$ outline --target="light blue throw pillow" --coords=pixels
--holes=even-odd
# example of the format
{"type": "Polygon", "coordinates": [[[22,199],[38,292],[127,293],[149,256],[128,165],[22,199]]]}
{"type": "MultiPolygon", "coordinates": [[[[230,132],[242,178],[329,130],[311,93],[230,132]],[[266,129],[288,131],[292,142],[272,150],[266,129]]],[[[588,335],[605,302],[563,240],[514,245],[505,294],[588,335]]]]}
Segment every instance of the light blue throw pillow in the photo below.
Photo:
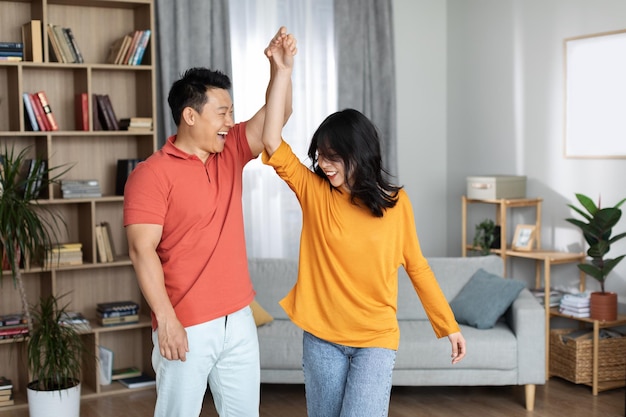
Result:
{"type": "Polygon", "coordinates": [[[503,315],[525,286],[523,282],[512,279],[506,279],[488,272],[481,268],[474,274],[456,297],[449,303],[458,323],[466,324],[481,329],[488,329],[494,326],[499,317],[503,315]]]}

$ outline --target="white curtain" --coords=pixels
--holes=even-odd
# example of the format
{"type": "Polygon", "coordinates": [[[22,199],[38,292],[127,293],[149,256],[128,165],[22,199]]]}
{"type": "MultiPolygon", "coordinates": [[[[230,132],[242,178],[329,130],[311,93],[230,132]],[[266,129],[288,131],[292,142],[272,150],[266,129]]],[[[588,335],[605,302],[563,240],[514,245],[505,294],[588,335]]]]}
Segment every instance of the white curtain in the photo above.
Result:
{"type": "MultiPolygon", "coordinates": [[[[333,20],[333,0],[229,0],[232,65],[233,97],[236,121],[248,120],[263,104],[269,76],[269,63],[262,52],[280,26],[285,26],[297,38],[298,48],[293,75],[293,113],[283,132],[283,136],[305,164],[311,165],[306,155],[310,140],[316,128],[326,116],[337,110],[337,96],[333,20]]],[[[259,158],[248,164],[244,172],[243,205],[248,257],[273,258],[297,258],[301,225],[301,211],[298,203],[292,192],[270,167],[264,166],[259,158]]]]}

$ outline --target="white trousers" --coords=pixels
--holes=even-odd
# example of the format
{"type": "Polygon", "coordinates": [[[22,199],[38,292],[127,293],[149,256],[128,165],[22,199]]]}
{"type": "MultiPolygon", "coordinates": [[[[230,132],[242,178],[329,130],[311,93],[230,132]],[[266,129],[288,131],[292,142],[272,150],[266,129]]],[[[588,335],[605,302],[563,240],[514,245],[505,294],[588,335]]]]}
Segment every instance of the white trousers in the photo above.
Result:
{"type": "Polygon", "coordinates": [[[227,316],[186,328],[189,347],[185,362],[178,360],[167,360],[161,356],[158,343],[158,329],[152,333],[153,342],[152,363],[156,373],[157,387],[157,399],[154,417],[188,417],[199,416],[208,382],[218,414],[222,417],[259,417],[260,373],[258,339],[256,328],[250,307],[245,308],[227,316]]]}

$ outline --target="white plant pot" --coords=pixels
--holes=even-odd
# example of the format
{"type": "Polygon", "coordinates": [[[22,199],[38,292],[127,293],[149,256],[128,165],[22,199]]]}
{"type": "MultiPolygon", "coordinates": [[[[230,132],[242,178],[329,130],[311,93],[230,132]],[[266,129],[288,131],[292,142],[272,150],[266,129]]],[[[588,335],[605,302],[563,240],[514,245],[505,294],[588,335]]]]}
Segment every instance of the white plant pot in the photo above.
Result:
{"type": "Polygon", "coordinates": [[[38,391],[27,388],[27,394],[30,417],[80,417],[80,398],[81,386],[79,383],[77,386],[67,389],[59,391],[38,391]]]}

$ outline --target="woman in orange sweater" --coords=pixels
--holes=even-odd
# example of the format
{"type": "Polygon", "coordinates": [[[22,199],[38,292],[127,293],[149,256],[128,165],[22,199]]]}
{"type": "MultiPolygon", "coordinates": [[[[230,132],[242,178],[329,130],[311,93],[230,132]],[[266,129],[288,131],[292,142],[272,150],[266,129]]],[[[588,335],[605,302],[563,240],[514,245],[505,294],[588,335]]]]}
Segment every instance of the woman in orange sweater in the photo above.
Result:
{"type": "Polygon", "coordinates": [[[388,412],[393,367],[399,342],[399,331],[396,314],[398,267],[403,266],[407,272],[430,320],[437,337],[448,337],[452,347],[452,365],[458,362],[465,356],[465,343],[450,307],[421,251],[415,228],[412,207],[405,190],[386,181],[386,173],[381,164],[380,142],[375,126],[359,111],[348,109],[332,114],[319,126],[312,139],[308,153],[313,163],[313,171],[302,164],[281,136],[284,102],[293,64],[293,56],[282,52],[277,41],[265,51],[278,70],[269,91],[263,135],[263,162],[271,166],[296,194],[303,212],[298,278],[294,287],[280,303],[295,324],[304,329],[303,360],[308,417],[385,416],[388,412]]]}

